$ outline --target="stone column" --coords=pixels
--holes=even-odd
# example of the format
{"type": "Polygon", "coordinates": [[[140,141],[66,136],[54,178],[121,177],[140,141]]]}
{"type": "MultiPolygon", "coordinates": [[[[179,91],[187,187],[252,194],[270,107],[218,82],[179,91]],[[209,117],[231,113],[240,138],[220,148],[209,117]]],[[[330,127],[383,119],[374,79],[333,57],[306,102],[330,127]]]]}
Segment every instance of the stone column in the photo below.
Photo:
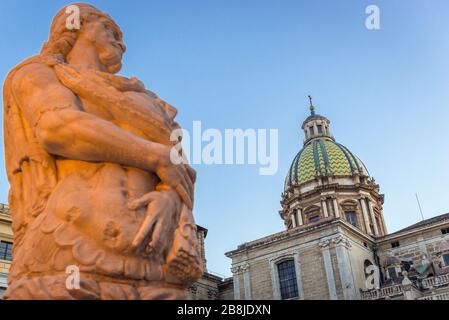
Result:
{"type": "Polygon", "coordinates": [[[372,235],[372,232],[370,227],[368,214],[366,206],[365,198],[364,197],[360,197],[359,200],[361,204],[363,218],[364,220],[366,232],[367,233],[371,235],[372,235]]]}
{"type": "Polygon", "coordinates": [[[314,134],[315,136],[319,134],[318,133],[317,125],[315,122],[313,125],[314,130],[314,134]]]}
{"type": "Polygon", "coordinates": [[[338,300],[337,292],[336,290],[334,274],[331,257],[330,255],[329,248],[330,240],[325,240],[318,243],[321,248],[322,252],[323,260],[326,276],[329,293],[330,300],[338,300]]]}
{"type": "Polygon", "coordinates": [[[275,260],[271,260],[270,262],[271,274],[272,284],[273,296],[273,300],[279,300],[281,299],[281,295],[279,285],[279,278],[277,270],[277,266],[275,260]]]}
{"type": "Polygon", "coordinates": [[[338,205],[336,197],[333,198],[334,214],[335,218],[340,218],[339,208],[338,205]]]}
{"type": "Polygon", "coordinates": [[[349,240],[342,236],[337,237],[332,239],[332,242],[336,245],[336,250],[337,260],[341,283],[343,291],[343,295],[345,300],[353,300],[358,299],[357,288],[355,287],[355,283],[354,278],[351,260],[351,257],[348,251],[351,246],[349,240]]]}
{"type": "Polygon", "coordinates": [[[297,225],[296,218],[295,210],[293,210],[293,211],[290,216],[290,217],[292,221],[292,226],[294,229],[297,225]]]}
{"type": "Polygon", "coordinates": [[[324,217],[328,217],[328,213],[327,206],[326,198],[321,198],[321,204],[323,211],[324,217]]]}
{"type": "Polygon", "coordinates": [[[299,253],[295,253],[294,256],[295,267],[297,282],[298,292],[299,300],[304,300],[304,296],[302,286],[301,269],[301,265],[299,259],[299,253]]]}
{"type": "Polygon", "coordinates": [[[380,215],[382,223],[382,224],[384,235],[388,234],[388,233],[385,222],[382,211],[380,215]]]}
{"type": "Polygon", "coordinates": [[[252,298],[251,288],[250,281],[249,265],[250,264],[246,263],[245,264],[241,266],[241,270],[243,273],[243,280],[245,296],[245,300],[251,300],[252,298]]]}
{"type": "Polygon", "coordinates": [[[298,208],[296,209],[297,213],[297,221],[299,225],[303,225],[304,224],[302,216],[302,208],[298,208]]]}
{"type": "Polygon", "coordinates": [[[376,219],[375,218],[375,214],[373,206],[371,201],[368,198],[366,199],[368,203],[369,210],[371,217],[374,229],[375,235],[380,235],[376,219]]]}
{"type": "Polygon", "coordinates": [[[233,286],[234,296],[234,300],[240,300],[240,288],[239,273],[240,267],[236,266],[231,268],[231,272],[233,273],[233,286]]]}

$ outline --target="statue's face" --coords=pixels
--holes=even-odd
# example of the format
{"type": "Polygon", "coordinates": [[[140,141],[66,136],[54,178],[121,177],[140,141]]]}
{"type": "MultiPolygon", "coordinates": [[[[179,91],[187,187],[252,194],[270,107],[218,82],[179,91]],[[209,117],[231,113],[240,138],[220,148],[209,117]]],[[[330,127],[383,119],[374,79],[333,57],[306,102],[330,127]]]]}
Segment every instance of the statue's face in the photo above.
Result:
{"type": "Polygon", "coordinates": [[[123,54],[126,50],[125,44],[123,42],[120,30],[109,20],[105,18],[100,18],[99,20],[88,23],[85,27],[85,32],[87,37],[97,50],[100,62],[109,73],[117,73],[121,68],[122,64],[121,62],[123,54]]]}

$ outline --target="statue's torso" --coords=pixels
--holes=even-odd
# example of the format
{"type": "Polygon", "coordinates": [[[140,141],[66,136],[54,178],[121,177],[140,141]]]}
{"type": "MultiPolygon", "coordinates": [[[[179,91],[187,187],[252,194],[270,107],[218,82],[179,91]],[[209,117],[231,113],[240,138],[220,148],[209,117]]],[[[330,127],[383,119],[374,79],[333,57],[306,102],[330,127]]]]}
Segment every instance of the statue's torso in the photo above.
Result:
{"type": "MultiPolygon", "coordinates": [[[[19,255],[23,256],[13,267],[13,271],[29,273],[44,273],[57,271],[64,272],[69,265],[76,265],[83,272],[93,275],[98,274],[109,277],[117,275],[139,280],[160,280],[163,259],[138,256],[131,249],[131,243],[146,214],[146,207],[135,210],[128,209],[127,205],[130,201],[154,190],[159,180],[155,174],[136,168],[113,163],[97,163],[56,157],[57,183],[48,200],[46,208],[33,222],[24,238],[19,255]]],[[[117,126],[122,126],[128,131],[133,131],[132,124],[122,124],[115,122],[117,126]]],[[[82,101],[84,107],[89,109],[89,101],[82,101]]]]}

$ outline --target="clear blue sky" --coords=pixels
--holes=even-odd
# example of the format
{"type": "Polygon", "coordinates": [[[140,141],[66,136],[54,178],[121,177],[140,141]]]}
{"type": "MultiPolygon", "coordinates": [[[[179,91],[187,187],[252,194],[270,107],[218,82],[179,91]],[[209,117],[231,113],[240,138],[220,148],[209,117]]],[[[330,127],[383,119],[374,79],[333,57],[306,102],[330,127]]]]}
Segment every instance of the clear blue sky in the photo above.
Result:
{"type": "MultiPolygon", "coordinates": [[[[121,74],[135,75],[145,82],[146,86],[179,109],[179,121],[187,129],[191,128],[193,120],[200,120],[207,128],[279,128],[279,172],[272,176],[259,176],[257,166],[196,166],[198,173],[195,212],[197,222],[209,229],[206,245],[209,269],[228,276],[230,262],[223,254],[241,243],[283,230],[283,224],[277,213],[285,175],[294,156],[301,147],[303,138],[299,125],[307,115],[307,94],[313,94],[318,112],[330,118],[334,136],[362,159],[379,184],[385,196],[384,214],[390,232],[419,221],[419,213],[414,194],[418,192],[426,218],[449,212],[449,141],[448,136],[449,102],[449,2],[445,0],[399,1],[314,1],[222,0],[154,1],[90,1],[96,6],[110,14],[122,28],[128,49],[121,74]],[[371,4],[379,5],[381,15],[381,31],[370,31],[365,28],[365,7],[371,4]]],[[[0,1],[0,75],[3,79],[9,69],[25,58],[38,52],[47,35],[52,16],[66,1],[16,1],[0,1]]],[[[7,182],[2,162],[0,201],[7,202],[7,182]]]]}

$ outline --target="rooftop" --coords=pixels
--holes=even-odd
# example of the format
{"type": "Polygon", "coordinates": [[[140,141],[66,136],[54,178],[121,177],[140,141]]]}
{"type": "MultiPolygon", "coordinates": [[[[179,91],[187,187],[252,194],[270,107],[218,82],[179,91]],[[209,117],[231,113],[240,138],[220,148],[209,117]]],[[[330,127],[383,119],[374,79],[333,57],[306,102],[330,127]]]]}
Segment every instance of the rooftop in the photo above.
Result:
{"type": "Polygon", "coordinates": [[[414,229],[415,229],[432,225],[440,222],[447,221],[449,222],[449,213],[445,213],[445,214],[440,215],[427,219],[426,219],[414,224],[407,227],[399,230],[395,232],[388,234],[388,236],[398,234],[406,231],[410,231],[414,229]]]}

